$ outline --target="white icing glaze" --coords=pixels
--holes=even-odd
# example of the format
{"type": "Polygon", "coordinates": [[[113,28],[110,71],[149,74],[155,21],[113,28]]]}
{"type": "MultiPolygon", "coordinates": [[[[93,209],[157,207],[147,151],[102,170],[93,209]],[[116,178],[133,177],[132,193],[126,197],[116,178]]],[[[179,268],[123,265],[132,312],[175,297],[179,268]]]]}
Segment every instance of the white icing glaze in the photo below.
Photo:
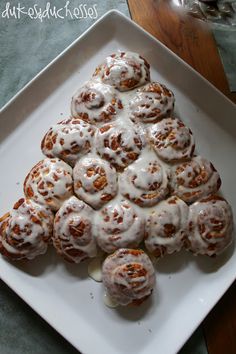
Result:
{"type": "Polygon", "coordinates": [[[139,54],[131,52],[118,52],[107,57],[102,64],[97,67],[94,74],[95,77],[100,77],[103,82],[110,85],[115,87],[121,91],[127,91],[144,84],[150,80],[149,64],[139,54]]]}
{"type": "Polygon", "coordinates": [[[105,123],[115,119],[120,112],[123,108],[122,102],[119,97],[116,90],[110,86],[95,80],[90,80],[81,87],[75,94],[72,98],[71,108],[71,112],[73,117],[80,118],[90,123],[95,124],[101,122],[105,123]]]}
{"type": "Polygon", "coordinates": [[[116,301],[112,298],[111,297],[109,294],[105,293],[104,292],[103,299],[104,303],[107,307],[111,308],[115,308],[119,306],[118,302],[116,301]]]}
{"type": "Polygon", "coordinates": [[[78,199],[74,196],[64,202],[64,203],[56,214],[54,222],[53,244],[59,254],[65,259],[70,262],[78,263],[87,258],[95,257],[97,254],[96,244],[92,233],[93,211],[88,205],[78,199]]]}
{"type": "Polygon", "coordinates": [[[88,274],[91,278],[97,282],[102,282],[102,268],[103,258],[101,257],[97,257],[93,259],[92,259],[89,264],[88,267],[88,274]]]}
{"type": "MultiPolygon", "coordinates": [[[[96,70],[94,77],[80,88],[73,97],[71,109],[74,116],[82,118],[84,121],[74,118],[61,122],[49,129],[42,142],[42,151],[49,157],[59,157],[74,167],[77,160],[74,186],[78,196],[94,208],[101,208],[109,199],[109,194],[114,200],[107,205],[107,210],[104,215],[100,213],[106,209],[96,212],[96,224],[92,230],[97,237],[98,230],[102,229],[100,241],[108,253],[119,247],[136,247],[144,235],[145,215],[148,220],[148,229],[157,230],[154,218],[160,218],[159,209],[164,208],[166,201],[155,204],[168,196],[168,170],[172,167],[171,180],[171,192],[190,203],[203,196],[213,193],[219,188],[220,182],[219,176],[209,161],[198,156],[185,164],[170,165],[177,160],[190,158],[193,151],[194,142],[191,134],[187,127],[180,126],[175,119],[167,118],[153,126],[151,124],[172,113],[174,105],[174,94],[163,85],[158,83],[149,83],[149,64],[136,53],[120,52],[107,58],[96,70]],[[98,162],[99,167],[103,165],[108,184],[98,178],[105,176],[98,170],[90,176],[86,175],[87,161],[98,162]],[[120,172],[124,171],[119,180],[120,184],[118,190],[115,171],[109,162],[120,172]],[[155,174],[150,172],[151,167],[149,163],[157,164],[160,168],[155,174]],[[121,193],[139,204],[134,206],[131,202],[121,200],[121,193]],[[118,222],[119,217],[114,216],[114,208],[118,209],[118,214],[126,220],[122,223],[118,222]],[[161,184],[157,195],[151,196],[153,187],[161,184]],[[123,203],[129,203],[132,212],[126,212],[123,203]],[[103,217],[109,213],[110,221],[106,224],[103,217]],[[157,142],[156,132],[160,132],[161,139],[157,142]],[[150,143],[145,142],[146,131],[150,143]],[[167,128],[174,125],[170,133],[167,128]],[[85,122],[96,124],[98,128],[85,122]],[[82,187],[76,186],[81,181],[82,187]],[[142,85],[139,90],[133,89],[142,85]]],[[[55,158],[42,160],[31,170],[25,181],[25,195],[38,203],[50,206],[55,212],[73,193],[72,168],[60,160],[55,158]]],[[[94,239],[84,252],[73,239],[75,252],[65,256],[71,261],[79,261],[89,255],[95,254],[94,239]]],[[[92,223],[93,216],[91,208],[76,199],[77,210],[81,204],[85,206],[82,212],[78,211],[79,215],[92,223]]],[[[175,215],[168,209],[172,222],[176,224],[186,208],[178,202],[178,207],[175,215]]],[[[56,244],[62,253],[71,241],[69,236],[56,244]]],[[[176,237],[174,242],[166,246],[168,254],[177,249],[179,244],[176,237]]],[[[11,254],[18,256],[18,250],[8,242],[6,246],[11,254]]],[[[167,240],[158,234],[158,239],[162,246],[167,240]]],[[[88,240],[91,235],[88,227],[85,232],[88,240]]],[[[160,234],[163,232],[163,225],[160,225],[160,234]]]]}
{"type": "Polygon", "coordinates": [[[127,201],[121,200],[115,200],[110,203],[95,215],[94,233],[96,237],[97,242],[101,249],[108,253],[114,252],[116,249],[126,247],[137,247],[142,240],[144,236],[144,231],[145,223],[144,219],[140,213],[127,201]]]}
{"type": "Polygon", "coordinates": [[[155,273],[153,265],[148,256],[142,250],[124,249],[120,249],[106,258],[103,264],[102,275],[104,284],[107,294],[119,304],[124,305],[131,303],[137,304],[141,303],[144,299],[150,295],[155,285],[155,273]]]}
{"type": "Polygon", "coordinates": [[[229,245],[232,241],[233,225],[233,219],[231,207],[223,198],[216,196],[212,196],[194,203],[190,206],[189,221],[188,247],[194,254],[204,254],[209,256],[221,254],[229,245]]]}
{"type": "Polygon", "coordinates": [[[167,172],[161,164],[155,159],[148,159],[146,155],[142,156],[131,165],[126,168],[124,172],[120,175],[119,182],[119,186],[121,194],[140,206],[147,207],[153,206],[168,195],[169,191],[168,183],[169,181],[169,177],[167,172]]]}
{"type": "Polygon", "coordinates": [[[13,260],[32,259],[41,254],[45,253],[52,234],[54,216],[49,208],[39,205],[30,200],[26,200],[22,198],[16,203],[11,211],[0,220],[0,252],[5,256],[13,260]]]}
{"type": "Polygon", "coordinates": [[[147,218],[146,224],[146,228],[145,245],[148,251],[158,257],[165,255],[166,253],[170,254],[179,251],[182,247],[187,234],[188,218],[188,208],[187,204],[177,197],[171,197],[166,200],[159,203],[147,218]]]}
{"type": "Polygon", "coordinates": [[[97,209],[112,199],[116,195],[117,191],[117,175],[116,170],[108,162],[97,157],[84,157],[78,161],[73,170],[74,186],[74,190],[76,195],[87,203],[94,208],[97,209]]]}
{"type": "Polygon", "coordinates": [[[137,159],[145,143],[144,141],[144,137],[140,135],[138,129],[132,126],[126,127],[120,123],[116,122],[116,123],[106,125],[98,129],[95,139],[96,148],[99,155],[110,162],[116,169],[121,170],[125,167],[132,162],[137,159]]]}
{"type": "Polygon", "coordinates": [[[187,203],[191,203],[205,196],[215,193],[220,187],[221,182],[220,177],[218,173],[215,169],[213,165],[206,159],[200,156],[194,156],[190,161],[181,163],[174,166],[172,172],[171,185],[173,192],[172,194],[177,195],[187,203]]]}
{"type": "Polygon", "coordinates": [[[151,123],[156,122],[162,118],[170,116],[173,112],[175,99],[173,93],[163,85],[159,83],[155,82],[151,82],[142,87],[138,89],[136,94],[130,101],[130,119],[135,122],[140,121],[144,123],[151,123]]]}
{"type": "Polygon", "coordinates": [[[63,161],[57,158],[49,159],[51,158],[47,158],[42,160],[33,167],[27,176],[24,183],[24,192],[26,197],[31,199],[40,204],[43,204],[48,206],[54,211],[58,210],[64,201],[70,197],[73,193],[72,168],[67,164],[63,161]]]}
{"type": "Polygon", "coordinates": [[[77,119],[67,119],[51,127],[44,137],[42,141],[41,146],[42,151],[46,156],[50,158],[57,157],[63,160],[73,166],[78,159],[85,154],[90,153],[93,143],[93,139],[95,132],[95,128],[89,124],[81,120],[77,119]]]}
{"type": "Polygon", "coordinates": [[[189,128],[186,127],[183,122],[178,119],[166,118],[155,124],[148,129],[148,135],[151,143],[155,151],[159,157],[168,162],[178,161],[189,159],[193,154],[195,146],[194,141],[193,135],[189,128]]]}

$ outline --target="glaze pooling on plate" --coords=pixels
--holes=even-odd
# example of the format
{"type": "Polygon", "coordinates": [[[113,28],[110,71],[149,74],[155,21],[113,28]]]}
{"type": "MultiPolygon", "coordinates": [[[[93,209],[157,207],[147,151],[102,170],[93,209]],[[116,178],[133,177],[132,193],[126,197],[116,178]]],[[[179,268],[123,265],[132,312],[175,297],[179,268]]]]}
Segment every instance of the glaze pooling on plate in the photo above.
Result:
{"type": "Polygon", "coordinates": [[[54,224],[53,241],[54,246],[59,254],[65,259],[70,262],[79,263],[85,259],[95,257],[97,254],[96,244],[92,233],[93,211],[87,204],[73,196],[64,203],[55,216],[54,224]]]}
{"type": "Polygon", "coordinates": [[[210,256],[217,255],[223,252],[228,245],[232,242],[233,232],[233,222],[232,209],[226,200],[218,196],[210,196],[192,204],[189,208],[190,211],[189,216],[189,224],[187,248],[195,254],[201,254],[210,256]]]}
{"type": "Polygon", "coordinates": [[[78,161],[73,170],[74,187],[74,191],[76,195],[87,203],[94,208],[97,209],[101,207],[109,201],[114,198],[117,193],[118,186],[117,183],[117,174],[115,168],[111,166],[108,162],[98,157],[84,157],[78,161]]]}
{"type": "Polygon", "coordinates": [[[14,205],[12,210],[1,218],[0,219],[0,253],[9,258],[15,260],[30,260],[41,254],[45,254],[52,235],[54,215],[49,208],[35,203],[31,200],[22,198],[14,205]]]}
{"type": "Polygon", "coordinates": [[[118,52],[107,57],[102,64],[97,67],[95,71],[94,76],[99,78],[105,83],[115,87],[116,88],[121,91],[127,91],[135,88],[144,84],[150,80],[150,73],[149,69],[150,67],[146,60],[136,53],[130,52],[118,52]]]}
{"type": "Polygon", "coordinates": [[[173,92],[169,90],[166,86],[157,82],[151,82],[142,87],[138,89],[136,95],[131,99],[130,104],[130,119],[134,122],[140,121],[143,123],[154,123],[165,117],[169,117],[172,113],[174,108],[174,103],[175,101],[173,92]]]}
{"type": "Polygon", "coordinates": [[[111,253],[120,248],[124,248],[128,247],[136,248],[140,243],[143,239],[144,235],[145,219],[135,208],[129,201],[125,200],[115,200],[106,206],[96,215],[95,219],[95,223],[94,232],[96,236],[96,240],[101,249],[108,253],[111,253]]]}
{"type": "Polygon", "coordinates": [[[97,282],[102,282],[102,269],[103,257],[101,256],[99,256],[91,260],[88,266],[88,274],[91,278],[97,282]]]}
{"type": "Polygon", "coordinates": [[[119,186],[121,194],[138,205],[142,207],[148,207],[152,206],[156,204],[165,198],[169,193],[169,178],[167,170],[155,159],[148,159],[146,155],[142,155],[144,156],[139,158],[139,159],[129,166],[126,169],[120,176],[119,186]]]}
{"type": "Polygon", "coordinates": [[[185,202],[190,203],[194,202],[203,197],[213,194],[218,191],[221,185],[221,180],[219,174],[214,167],[211,162],[204,158],[200,156],[194,156],[190,161],[181,163],[173,167],[171,179],[172,194],[173,194],[184,200],[185,202]]]}
{"type": "MultiPolygon", "coordinates": [[[[55,249],[66,261],[79,263],[88,258],[94,259],[89,268],[90,275],[98,281],[101,277],[97,265],[101,262],[101,258],[95,259],[99,246],[105,253],[113,253],[104,262],[102,277],[109,296],[118,304],[140,304],[151,294],[155,281],[153,265],[144,251],[135,249],[142,244],[152,256],[158,257],[176,252],[184,246],[196,253],[209,254],[209,248],[216,255],[230,243],[229,237],[232,214],[228,213],[228,227],[221,242],[212,237],[213,245],[207,246],[203,241],[199,242],[199,234],[205,238],[205,224],[213,224],[213,230],[223,229],[224,215],[215,212],[219,202],[215,202],[212,214],[205,220],[206,204],[201,203],[191,206],[191,223],[188,219],[189,204],[214,193],[220,188],[220,178],[218,173],[209,161],[199,156],[193,156],[195,144],[192,133],[181,120],[172,117],[175,100],[173,92],[160,82],[150,82],[149,64],[139,54],[128,52],[119,52],[106,58],[102,64],[98,66],[92,79],[84,84],[72,97],[71,112],[73,117],[62,121],[51,127],[44,137],[41,146],[43,153],[48,157],[34,166],[25,179],[24,188],[25,196],[30,199],[29,203],[37,202],[41,208],[49,208],[56,213],[52,238],[55,249]],[[202,217],[201,231],[197,232],[194,219],[196,212],[202,217]],[[212,221],[213,216],[217,223],[212,221]]],[[[5,232],[10,213],[2,218],[0,241],[1,246],[5,241],[5,232]]],[[[12,249],[12,242],[6,245],[10,251],[1,253],[12,259],[18,259],[12,249]]],[[[46,246],[42,243],[32,256],[45,252],[46,246]]],[[[16,229],[9,229],[8,241],[14,240],[16,229]]],[[[35,220],[35,231],[38,226],[35,220]]],[[[30,258],[28,252],[26,258],[30,258]]]]}
{"type": "Polygon", "coordinates": [[[73,166],[79,158],[86,154],[90,152],[93,144],[93,139],[95,132],[95,127],[94,127],[80,119],[73,119],[69,118],[58,123],[51,127],[42,140],[41,147],[43,154],[50,158],[56,157],[61,159],[72,166],[73,166]]]}
{"type": "Polygon", "coordinates": [[[57,158],[51,159],[47,158],[37,163],[31,170],[27,176],[24,182],[24,191],[26,198],[31,199],[37,203],[45,205],[50,207],[53,211],[57,211],[60,207],[64,201],[73,195],[73,191],[72,168],[63,161],[57,158]]]}
{"type": "Polygon", "coordinates": [[[115,119],[120,112],[123,108],[123,104],[116,91],[112,86],[93,80],[89,80],[83,87],[78,90],[72,98],[71,108],[72,116],[76,118],[80,118],[92,124],[101,123],[105,123],[115,119]]]}
{"type": "Polygon", "coordinates": [[[157,155],[162,159],[167,162],[174,162],[183,160],[187,160],[191,158],[194,152],[195,146],[193,135],[190,129],[186,127],[184,123],[180,120],[176,118],[166,118],[151,126],[148,130],[148,136],[153,147],[157,155]]]}
{"type": "Polygon", "coordinates": [[[145,235],[145,245],[148,251],[156,257],[160,257],[166,254],[171,254],[180,251],[183,246],[185,239],[187,235],[188,221],[188,215],[189,209],[187,204],[178,197],[172,196],[166,200],[159,203],[147,218],[146,224],[145,235]]]}
{"type": "Polygon", "coordinates": [[[137,249],[120,249],[106,258],[103,265],[102,274],[103,283],[109,296],[121,305],[127,305],[131,303],[138,305],[142,303],[145,299],[151,295],[155,285],[155,271],[152,263],[147,255],[143,250],[137,249]]]}

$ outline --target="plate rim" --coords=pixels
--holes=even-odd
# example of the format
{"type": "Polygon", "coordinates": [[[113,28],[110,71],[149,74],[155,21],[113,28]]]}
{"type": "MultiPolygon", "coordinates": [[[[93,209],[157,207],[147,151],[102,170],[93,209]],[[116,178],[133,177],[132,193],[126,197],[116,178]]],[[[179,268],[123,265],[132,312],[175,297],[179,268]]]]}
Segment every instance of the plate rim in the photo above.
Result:
{"type": "MultiPolygon", "coordinates": [[[[121,17],[129,24],[133,26],[153,40],[157,43],[177,59],[178,62],[181,62],[189,69],[205,82],[206,85],[212,89],[225,100],[228,105],[229,103],[232,107],[236,107],[234,103],[206,79],[182,59],[173,52],[161,42],[145,30],[140,26],[119,11],[114,9],[107,12],[96,21],[78,37],[58,55],[40,71],[0,109],[0,115],[13,105],[18,98],[43,74],[50,68],[70,50],[74,46],[78,44],[81,39],[85,37],[100,23],[101,23],[108,18],[114,16],[121,17]]],[[[61,335],[66,339],[78,350],[78,345],[72,342],[74,341],[58,327],[56,323],[46,317],[44,313],[34,305],[30,299],[25,299],[25,297],[19,289],[13,289],[9,283],[7,277],[0,275],[0,278],[26,303],[61,335]]],[[[182,341],[181,340],[177,349],[179,350],[215,305],[235,280],[236,276],[222,289],[221,288],[220,295],[218,292],[216,299],[211,304],[207,312],[205,312],[205,316],[199,321],[195,323],[194,328],[190,330],[182,341]]],[[[83,348],[83,344],[79,344],[79,346],[83,348]]]]}
{"type": "Polygon", "coordinates": [[[180,62],[181,62],[190,69],[190,71],[194,73],[206,83],[209,86],[223,98],[227,101],[227,103],[236,108],[236,104],[232,101],[221,91],[208,80],[175,53],[159,40],[143,28],[133,20],[118,10],[116,9],[112,9],[108,11],[90,26],[80,35],[73,41],[52,60],[42,69],[28,82],[6,103],[0,108],[0,114],[7,110],[11,104],[15,102],[15,100],[19,97],[44,73],[56,63],[59,59],[63,57],[65,53],[75,45],[84,37],[95,27],[101,22],[102,22],[107,18],[114,16],[120,17],[124,19],[124,20],[138,29],[157,43],[166,50],[180,62]]]}

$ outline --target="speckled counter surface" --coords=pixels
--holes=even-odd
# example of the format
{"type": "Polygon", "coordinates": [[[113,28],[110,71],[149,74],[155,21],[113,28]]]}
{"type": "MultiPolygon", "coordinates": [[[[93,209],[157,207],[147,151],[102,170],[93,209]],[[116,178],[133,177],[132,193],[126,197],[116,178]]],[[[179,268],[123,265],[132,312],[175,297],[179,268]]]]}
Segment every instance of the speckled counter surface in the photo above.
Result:
{"type": "Polygon", "coordinates": [[[222,27],[214,25],[213,27],[213,31],[217,45],[221,58],[228,81],[229,87],[232,92],[236,92],[236,26],[232,27],[222,27]]]}
{"type": "MultiPolygon", "coordinates": [[[[9,18],[10,19],[0,17],[0,106],[2,106],[57,55],[64,49],[95,21],[95,18],[79,19],[73,19],[69,17],[62,19],[47,19],[41,22],[40,20],[33,20],[27,17],[22,17],[21,19],[9,18]]],[[[12,291],[0,280],[0,354],[41,354],[54,353],[61,354],[74,354],[78,352],[58,334],[12,291]]],[[[181,354],[207,354],[204,338],[200,327],[194,334],[181,351],[181,354]]],[[[102,16],[106,11],[115,7],[127,15],[129,15],[129,11],[125,0],[110,0],[97,2],[97,9],[98,17],[102,16]]],[[[43,8],[46,4],[47,0],[38,0],[37,4],[43,8]]],[[[62,7],[62,1],[56,0],[52,3],[59,8],[62,7]]],[[[6,4],[5,2],[0,2],[0,8],[1,14],[4,9],[6,4]]],[[[79,1],[71,1],[71,7],[79,5],[79,1]]],[[[96,2],[94,1],[87,1],[88,6],[93,6],[96,2]]],[[[17,5],[18,1],[11,1],[11,5],[17,5]]]]}

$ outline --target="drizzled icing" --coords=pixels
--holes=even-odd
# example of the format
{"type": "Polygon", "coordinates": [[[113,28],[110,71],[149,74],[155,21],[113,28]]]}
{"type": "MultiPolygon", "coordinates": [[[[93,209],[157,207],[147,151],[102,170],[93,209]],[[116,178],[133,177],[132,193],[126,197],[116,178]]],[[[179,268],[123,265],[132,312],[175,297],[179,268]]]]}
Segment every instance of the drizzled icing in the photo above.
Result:
{"type": "Polygon", "coordinates": [[[140,135],[138,129],[132,126],[126,127],[120,123],[116,122],[117,123],[105,125],[98,130],[95,139],[95,143],[98,154],[103,158],[107,160],[119,171],[123,170],[125,167],[137,159],[142,149],[145,144],[143,136],[140,135]]]}
{"type": "Polygon", "coordinates": [[[144,123],[153,123],[159,121],[161,118],[170,116],[174,108],[174,103],[175,101],[173,93],[163,85],[157,82],[151,82],[142,87],[143,88],[138,89],[136,94],[130,102],[130,119],[135,122],[140,121],[144,123]]]}
{"type": "Polygon", "coordinates": [[[166,200],[159,203],[147,218],[146,224],[145,241],[145,245],[148,251],[157,257],[163,256],[167,253],[170,254],[179,251],[182,247],[187,234],[188,216],[188,208],[187,204],[177,197],[171,197],[166,200]]]}
{"type": "Polygon", "coordinates": [[[123,172],[120,176],[119,184],[120,188],[120,191],[124,196],[140,206],[147,207],[153,206],[168,195],[169,191],[168,183],[169,179],[167,171],[163,167],[157,160],[147,159],[143,156],[138,159],[123,172]]]}
{"type": "Polygon", "coordinates": [[[113,254],[107,257],[103,264],[102,275],[103,281],[107,294],[119,304],[122,305],[126,305],[131,303],[138,304],[142,303],[151,293],[155,285],[155,272],[152,263],[147,255],[142,250],[126,249],[119,249],[113,254]]]}
{"type": "Polygon", "coordinates": [[[71,107],[71,112],[73,117],[80,118],[90,123],[95,124],[101,122],[105,123],[110,121],[116,118],[117,114],[123,109],[122,101],[121,101],[113,87],[104,84],[98,81],[92,80],[86,83],[83,87],[78,90],[72,98],[71,107]]]}
{"type": "Polygon", "coordinates": [[[94,233],[96,237],[97,242],[101,249],[108,253],[112,253],[119,248],[128,247],[137,247],[144,237],[144,233],[145,221],[141,214],[137,212],[137,211],[128,201],[122,200],[116,201],[116,200],[109,204],[96,214],[95,218],[94,233]]]}
{"type": "Polygon", "coordinates": [[[95,71],[94,76],[99,78],[105,83],[115,87],[116,88],[121,91],[127,91],[144,84],[149,81],[150,78],[149,65],[144,58],[142,58],[139,54],[131,52],[118,52],[107,57],[102,64],[97,67],[95,71]]]}
{"type": "Polygon", "coordinates": [[[219,254],[232,242],[233,224],[233,219],[231,207],[226,200],[218,196],[211,196],[196,202],[189,207],[189,229],[187,247],[189,249],[196,254],[204,254],[211,256],[219,254]]]}
{"type": "Polygon", "coordinates": [[[52,234],[54,216],[49,208],[39,205],[30,200],[26,200],[21,198],[14,206],[10,213],[7,214],[0,219],[0,253],[9,258],[15,260],[32,259],[41,254],[45,253],[52,234]]]}
{"type": "Polygon", "coordinates": [[[44,137],[42,143],[42,152],[49,158],[39,162],[30,172],[25,180],[24,189],[26,197],[33,199],[21,202],[0,220],[0,253],[13,260],[30,259],[46,251],[50,236],[59,255],[69,262],[79,263],[87,258],[91,258],[88,269],[89,275],[96,281],[103,281],[106,290],[105,303],[109,306],[133,304],[139,305],[151,294],[155,284],[155,274],[152,262],[142,250],[130,249],[145,245],[152,259],[179,251],[183,245],[196,254],[214,255],[223,251],[231,242],[233,225],[231,209],[227,202],[218,197],[210,197],[190,206],[190,216],[188,220],[189,208],[183,200],[190,204],[203,196],[216,192],[220,186],[220,177],[210,162],[198,156],[193,158],[194,148],[194,140],[191,132],[180,120],[171,118],[174,107],[174,95],[168,88],[156,82],[146,84],[150,79],[149,64],[137,54],[121,52],[110,56],[96,70],[94,77],[80,88],[72,98],[71,107],[72,118],[63,121],[51,127],[44,137]],[[106,253],[116,252],[106,258],[102,266],[103,258],[96,255],[99,247],[106,253]],[[53,211],[57,211],[53,228],[53,211]]]}
{"type": "Polygon", "coordinates": [[[84,157],[78,161],[73,170],[74,188],[75,193],[79,198],[83,200],[96,209],[100,207],[109,201],[116,195],[117,191],[117,175],[116,171],[107,161],[103,160],[98,157],[84,157]]]}
{"type": "Polygon", "coordinates": [[[178,119],[166,118],[155,124],[148,129],[148,135],[151,143],[155,151],[159,157],[168,162],[178,161],[183,160],[189,159],[193,154],[195,146],[194,141],[193,135],[189,128],[187,128],[183,122],[178,119]]]}
{"type": "Polygon", "coordinates": [[[95,128],[89,124],[81,120],[77,119],[68,119],[62,121],[51,127],[42,140],[41,147],[43,154],[50,158],[57,157],[63,160],[69,164],[73,166],[78,159],[85,154],[89,153],[91,150],[93,142],[93,138],[95,133],[95,128]]]}
{"type": "Polygon", "coordinates": [[[194,156],[190,161],[178,164],[174,166],[172,172],[171,185],[173,194],[178,196],[186,202],[191,203],[203,197],[214,193],[220,188],[221,182],[219,174],[215,169],[211,162],[204,158],[200,156],[194,156]]]}
{"type": "Polygon", "coordinates": [[[78,200],[75,196],[73,196],[65,202],[56,214],[54,224],[53,243],[58,253],[66,260],[70,262],[79,263],[85,259],[95,257],[97,253],[96,244],[92,233],[93,211],[89,206],[82,201],[78,200]]]}
{"type": "Polygon", "coordinates": [[[27,176],[24,182],[24,192],[26,197],[31,199],[40,204],[43,204],[48,206],[54,211],[58,210],[64,201],[70,197],[73,193],[72,168],[62,160],[56,158],[52,159],[47,158],[37,163],[31,170],[27,176]]]}

